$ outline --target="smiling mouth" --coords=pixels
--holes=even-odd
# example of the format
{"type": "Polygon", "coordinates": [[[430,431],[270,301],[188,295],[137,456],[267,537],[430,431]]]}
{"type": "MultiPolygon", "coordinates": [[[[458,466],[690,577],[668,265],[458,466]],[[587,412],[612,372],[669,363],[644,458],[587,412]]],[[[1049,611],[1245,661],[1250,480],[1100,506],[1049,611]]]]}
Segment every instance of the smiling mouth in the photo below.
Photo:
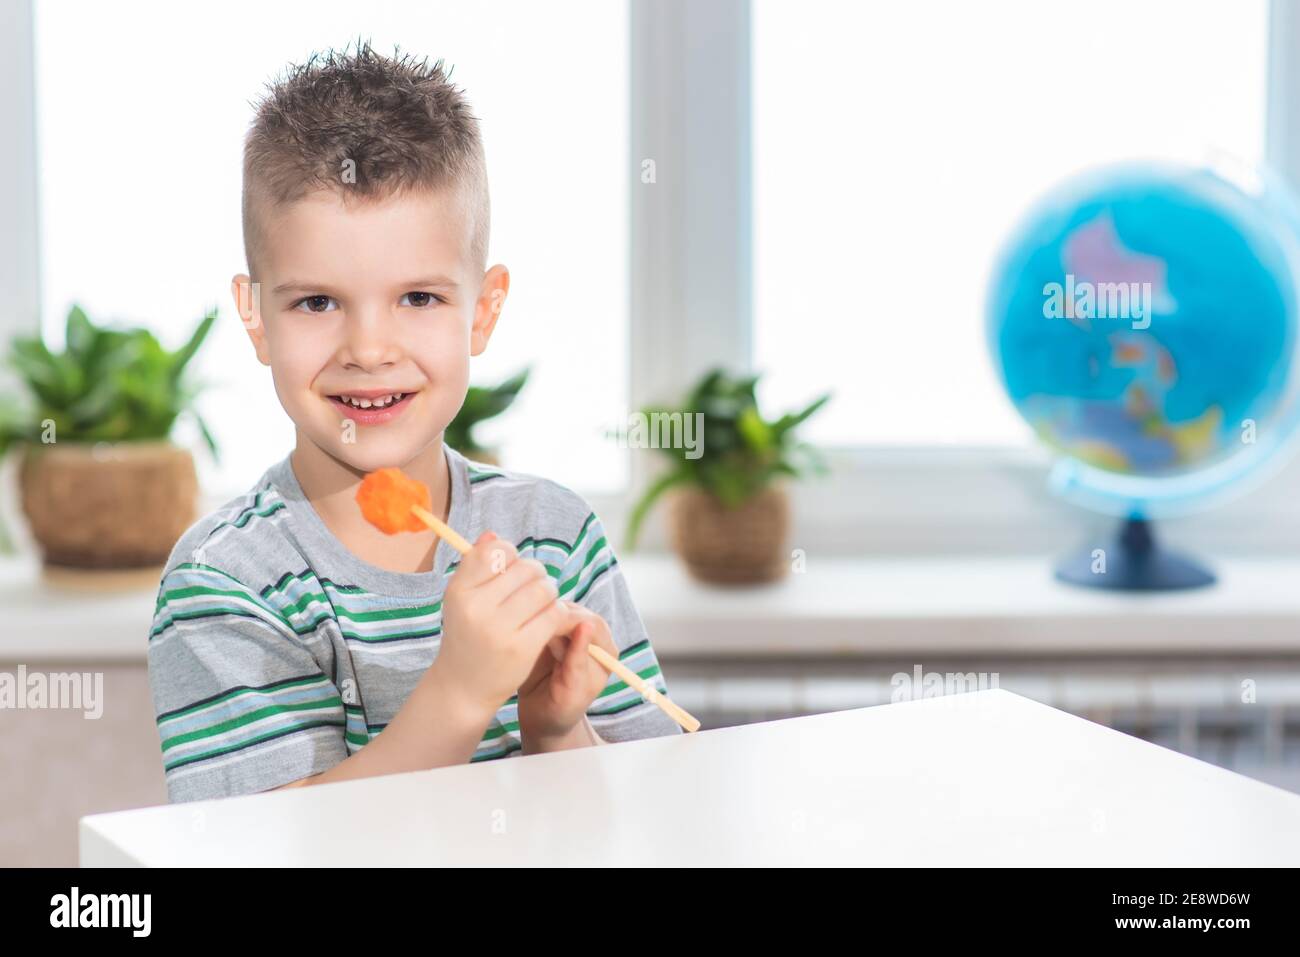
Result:
{"type": "Polygon", "coordinates": [[[395,392],[378,395],[358,395],[348,394],[330,395],[326,397],[341,410],[344,416],[360,424],[377,424],[388,421],[400,415],[416,392],[395,392]]]}

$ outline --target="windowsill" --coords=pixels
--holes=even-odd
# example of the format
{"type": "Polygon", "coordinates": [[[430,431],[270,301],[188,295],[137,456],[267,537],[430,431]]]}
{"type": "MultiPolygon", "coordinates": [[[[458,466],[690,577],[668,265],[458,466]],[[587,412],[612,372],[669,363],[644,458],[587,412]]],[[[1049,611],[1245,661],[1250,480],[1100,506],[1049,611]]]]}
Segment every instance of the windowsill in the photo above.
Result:
{"type": "MultiPolygon", "coordinates": [[[[1048,559],[1023,557],[868,559],[810,559],[806,570],[770,587],[716,589],[693,582],[672,555],[635,555],[621,562],[658,654],[665,659],[881,656],[943,652],[964,655],[1037,655],[1226,657],[1300,654],[1300,560],[1241,559],[1220,563],[1221,583],[1203,591],[1157,595],[1110,594],[1074,588],[1053,581],[1048,559]]],[[[56,662],[143,662],[156,591],[151,586],[115,593],[73,591],[44,581],[33,559],[0,559],[0,601],[5,609],[0,639],[0,661],[15,663],[56,662]]]]}
{"type": "Polygon", "coordinates": [[[1218,563],[1219,584],[1192,592],[1139,595],[1097,591],[1064,585],[1052,578],[1052,559],[1044,557],[970,556],[958,558],[809,558],[805,571],[773,586],[721,590],[693,582],[675,558],[639,557],[622,560],[638,607],[660,655],[673,658],[866,655],[875,656],[940,652],[960,654],[1237,656],[1244,654],[1300,654],[1300,560],[1240,559],[1218,563]]]}
{"type": "Polygon", "coordinates": [[[157,591],[157,575],[148,585],[143,574],[134,588],[113,591],[62,587],[45,576],[34,557],[0,558],[0,605],[4,608],[0,638],[0,661],[15,663],[58,662],[143,662],[157,591]]]}

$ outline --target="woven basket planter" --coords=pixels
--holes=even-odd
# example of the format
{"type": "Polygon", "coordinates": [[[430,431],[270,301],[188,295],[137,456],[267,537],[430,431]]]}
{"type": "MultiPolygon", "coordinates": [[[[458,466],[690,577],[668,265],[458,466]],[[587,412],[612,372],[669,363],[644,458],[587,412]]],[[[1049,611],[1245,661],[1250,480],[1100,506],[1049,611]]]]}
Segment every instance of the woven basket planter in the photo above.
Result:
{"type": "Polygon", "coordinates": [[[770,485],[737,507],[729,508],[708,493],[696,488],[683,488],[672,494],[670,505],[670,529],[673,546],[694,578],[707,583],[732,585],[766,583],[782,579],[791,568],[786,548],[790,527],[790,506],[787,491],[781,485],[770,485]]]}
{"type": "Polygon", "coordinates": [[[81,569],[129,569],[161,566],[176,542],[196,517],[198,486],[194,462],[189,451],[165,442],[67,443],[26,447],[19,472],[22,506],[47,565],[81,569]]]}

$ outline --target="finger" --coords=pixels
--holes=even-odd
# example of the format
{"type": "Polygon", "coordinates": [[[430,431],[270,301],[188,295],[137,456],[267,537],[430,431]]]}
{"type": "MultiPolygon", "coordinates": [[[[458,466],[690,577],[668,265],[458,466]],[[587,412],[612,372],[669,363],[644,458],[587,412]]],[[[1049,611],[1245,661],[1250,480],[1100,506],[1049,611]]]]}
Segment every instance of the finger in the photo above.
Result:
{"type": "Polygon", "coordinates": [[[617,660],[620,656],[620,650],[613,640],[609,627],[602,618],[596,616],[599,624],[595,629],[592,641],[601,647],[613,657],[617,660]]]}
{"type": "Polygon", "coordinates": [[[461,587],[477,587],[492,580],[507,571],[516,561],[518,557],[517,551],[511,543],[498,537],[490,531],[482,534],[469,552],[464,555],[454,575],[461,580],[461,587]]]}
{"type": "Polygon", "coordinates": [[[607,668],[588,651],[591,644],[600,647],[614,660],[620,660],[620,650],[614,642],[608,625],[600,615],[583,606],[574,604],[571,609],[573,614],[581,624],[586,637],[578,659],[590,659],[590,666],[595,668],[606,681],[611,673],[611,669],[607,668]]]}
{"type": "Polygon", "coordinates": [[[513,629],[523,625],[548,606],[558,601],[558,586],[554,579],[544,573],[538,576],[530,576],[505,598],[498,606],[502,621],[513,629]]]}
{"type": "MultiPolygon", "coordinates": [[[[546,607],[517,629],[516,633],[519,640],[528,649],[535,647],[538,654],[554,640],[564,641],[563,636],[567,635],[576,623],[570,611],[563,602],[556,601],[546,607]]],[[[563,655],[563,647],[560,655],[557,660],[563,655]]]]}
{"type": "Polygon", "coordinates": [[[521,695],[528,693],[550,674],[558,664],[559,659],[546,654],[538,654],[529,675],[518,689],[521,695]]]}
{"type": "Polygon", "coordinates": [[[522,587],[530,582],[549,578],[543,564],[533,559],[518,559],[503,572],[478,586],[477,592],[481,598],[493,607],[503,607],[512,595],[522,587]]]}
{"type": "Polygon", "coordinates": [[[589,636],[590,642],[599,645],[616,658],[620,652],[612,639],[608,625],[599,614],[584,606],[565,599],[575,620],[588,623],[592,629],[589,636]]]}
{"type": "Polygon", "coordinates": [[[587,661],[589,657],[587,649],[595,629],[589,622],[583,621],[571,633],[569,638],[567,655],[563,663],[566,683],[570,683],[576,687],[580,687],[581,683],[587,672],[587,661]]]}

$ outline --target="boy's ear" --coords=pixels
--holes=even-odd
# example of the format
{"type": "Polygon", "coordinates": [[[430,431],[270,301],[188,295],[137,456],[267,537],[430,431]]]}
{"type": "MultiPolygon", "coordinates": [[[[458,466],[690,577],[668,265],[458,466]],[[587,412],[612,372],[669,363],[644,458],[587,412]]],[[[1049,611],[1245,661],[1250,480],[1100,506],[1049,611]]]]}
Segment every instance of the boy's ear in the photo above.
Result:
{"type": "Polygon", "coordinates": [[[475,307],[475,312],[471,332],[471,356],[478,356],[485,350],[501,312],[508,292],[510,281],[508,269],[503,265],[498,264],[493,266],[486,272],[475,307]]]}
{"type": "Polygon", "coordinates": [[[253,282],[247,274],[236,274],[232,280],[231,290],[236,306],[238,315],[252,342],[259,360],[264,365],[270,365],[268,348],[266,344],[260,306],[260,283],[253,282]]]}

